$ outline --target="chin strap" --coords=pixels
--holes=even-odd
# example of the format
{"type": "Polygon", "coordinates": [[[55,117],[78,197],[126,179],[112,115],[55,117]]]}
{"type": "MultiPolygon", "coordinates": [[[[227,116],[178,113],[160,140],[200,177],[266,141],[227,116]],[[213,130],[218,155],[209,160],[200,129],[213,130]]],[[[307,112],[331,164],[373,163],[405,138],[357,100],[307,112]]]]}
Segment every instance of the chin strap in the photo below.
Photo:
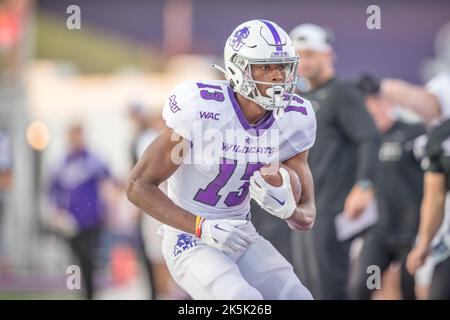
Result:
{"type": "Polygon", "coordinates": [[[283,117],[284,113],[285,113],[284,108],[279,108],[275,110],[274,111],[274,115],[275,119],[279,119],[283,117]]]}

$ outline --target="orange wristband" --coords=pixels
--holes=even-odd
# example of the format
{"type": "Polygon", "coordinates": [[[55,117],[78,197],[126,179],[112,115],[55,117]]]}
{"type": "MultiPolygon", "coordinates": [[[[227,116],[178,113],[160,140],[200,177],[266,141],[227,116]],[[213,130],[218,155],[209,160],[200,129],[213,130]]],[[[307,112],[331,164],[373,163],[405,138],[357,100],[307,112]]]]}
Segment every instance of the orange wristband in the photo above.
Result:
{"type": "Polygon", "coordinates": [[[195,235],[197,238],[201,238],[201,229],[203,222],[205,219],[199,216],[196,217],[195,231],[195,235]]]}

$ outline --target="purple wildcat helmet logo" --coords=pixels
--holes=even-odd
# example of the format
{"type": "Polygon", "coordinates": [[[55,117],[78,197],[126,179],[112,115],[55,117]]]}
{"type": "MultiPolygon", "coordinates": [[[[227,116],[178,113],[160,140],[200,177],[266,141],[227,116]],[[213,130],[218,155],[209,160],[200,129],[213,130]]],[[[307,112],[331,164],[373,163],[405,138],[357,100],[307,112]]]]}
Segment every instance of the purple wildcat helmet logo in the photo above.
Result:
{"type": "Polygon", "coordinates": [[[230,38],[229,44],[232,48],[235,51],[239,51],[245,43],[243,40],[247,38],[249,35],[249,31],[248,27],[245,27],[241,29],[236,31],[231,39],[230,38]]]}

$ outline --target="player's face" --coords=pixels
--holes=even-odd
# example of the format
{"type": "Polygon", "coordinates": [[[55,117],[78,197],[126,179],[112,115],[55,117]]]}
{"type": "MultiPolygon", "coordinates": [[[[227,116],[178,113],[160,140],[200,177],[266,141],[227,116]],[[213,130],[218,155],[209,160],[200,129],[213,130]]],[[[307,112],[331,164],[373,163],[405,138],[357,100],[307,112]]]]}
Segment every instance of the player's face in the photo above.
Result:
{"type": "Polygon", "coordinates": [[[69,148],[73,151],[83,150],[84,146],[83,129],[77,126],[72,128],[69,131],[69,138],[68,136],[69,142],[69,148]]]}
{"type": "MultiPolygon", "coordinates": [[[[285,82],[288,65],[284,64],[255,64],[251,66],[253,80],[272,83],[281,83],[285,82]]],[[[267,96],[266,90],[272,86],[269,85],[257,84],[257,88],[261,94],[267,96]]]]}
{"type": "Polygon", "coordinates": [[[298,52],[300,59],[298,66],[298,72],[299,76],[302,76],[308,79],[313,79],[318,77],[323,72],[325,64],[327,63],[330,58],[330,53],[326,53],[310,50],[299,50],[298,52]]]}

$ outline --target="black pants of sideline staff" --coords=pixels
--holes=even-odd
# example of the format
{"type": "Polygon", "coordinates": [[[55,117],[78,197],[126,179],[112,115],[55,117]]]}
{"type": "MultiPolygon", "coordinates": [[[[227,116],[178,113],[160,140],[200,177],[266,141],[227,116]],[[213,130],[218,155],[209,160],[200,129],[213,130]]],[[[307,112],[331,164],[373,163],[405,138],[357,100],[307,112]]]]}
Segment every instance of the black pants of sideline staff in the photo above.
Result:
{"type": "Polygon", "coordinates": [[[349,253],[351,244],[350,240],[341,242],[337,239],[334,220],[335,214],[325,213],[318,212],[315,223],[312,229],[307,232],[302,232],[296,231],[292,233],[292,249],[294,270],[298,275],[303,284],[310,290],[313,295],[314,299],[323,300],[343,300],[348,299],[348,285],[350,261],[349,253]]]}
{"type": "Polygon", "coordinates": [[[337,238],[335,224],[335,214],[322,214],[318,213],[312,232],[313,244],[317,262],[320,277],[319,284],[320,288],[318,298],[327,300],[331,299],[336,300],[343,300],[348,299],[348,286],[350,262],[350,249],[351,241],[339,241],[337,238]]]}
{"type": "Polygon", "coordinates": [[[95,288],[94,282],[95,260],[95,254],[98,248],[100,238],[101,226],[96,226],[82,230],[75,236],[69,239],[69,244],[74,254],[78,261],[81,271],[83,291],[86,299],[93,299],[95,288]]]}
{"type": "Polygon", "coordinates": [[[355,268],[351,273],[350,298],[353,299],[369,300],[372,294],[375,289],[370,289],[367,284],[367,280],[369,276],[367,271],[370,266],[378,266],[382,274],[392,262],[397,261],[401,263],[400,276],[400,282],[403,299],[408,300],[415,300],[415,283],[414,278],[406,269],[406,258],[412,246],[415,236],[415,232],[410,235],[405,235],[402,237],[399,233],[394,234],[391,232],[374,229],[367,232],[365,237],[363,247],[356,263],[355,268]]]}
{"type": "Polygon", "coordinates": [[[433,273],[430,289],[429,295],[428,299],[433,300],[450,300],[450,256],[447,259],[440,263],[435,266],[433,273]]]}

